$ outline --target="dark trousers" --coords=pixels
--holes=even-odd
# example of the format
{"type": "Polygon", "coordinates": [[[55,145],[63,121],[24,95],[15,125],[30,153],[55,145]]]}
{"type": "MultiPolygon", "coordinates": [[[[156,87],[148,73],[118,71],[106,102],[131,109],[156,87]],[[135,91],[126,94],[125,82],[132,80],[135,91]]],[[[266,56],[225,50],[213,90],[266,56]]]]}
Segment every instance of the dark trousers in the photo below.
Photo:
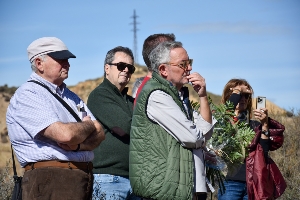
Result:
{"type": "Polygon", "coordinates": [[[206,200],[207,198],[207,193],[197,193],[197,200],[206,200]]]}
{"type": "MultiPolygon", "coordinates": [[[[195,197],[192,199],[201,200],[206,200],[207,198],[207,193],[197,193],[195,197]]],[[[152,199],[142,198],[142,200],[150,200],[152,199]]]]}
{"type": "Polygon", "coordinates": [[[78,169],[56,168],[48,167],[50,168],[40,168],[29,170],[25,172],[22,180],[22,196],[23,200],[83,200],[87,200],[91,199],[92,195],[93,181],[93,172],[86,172],[78,169]]]}

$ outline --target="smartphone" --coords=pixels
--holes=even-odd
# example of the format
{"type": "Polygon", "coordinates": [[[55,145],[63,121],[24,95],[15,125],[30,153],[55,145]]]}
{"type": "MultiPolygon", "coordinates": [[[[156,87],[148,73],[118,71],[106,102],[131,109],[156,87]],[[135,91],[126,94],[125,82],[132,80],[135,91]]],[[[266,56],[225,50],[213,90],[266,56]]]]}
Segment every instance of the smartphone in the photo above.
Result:
{"type": "Polygon", "coordinates": [[[266,108],[266,97],[258,96],[256,100],[256,109],[266,108]]]}

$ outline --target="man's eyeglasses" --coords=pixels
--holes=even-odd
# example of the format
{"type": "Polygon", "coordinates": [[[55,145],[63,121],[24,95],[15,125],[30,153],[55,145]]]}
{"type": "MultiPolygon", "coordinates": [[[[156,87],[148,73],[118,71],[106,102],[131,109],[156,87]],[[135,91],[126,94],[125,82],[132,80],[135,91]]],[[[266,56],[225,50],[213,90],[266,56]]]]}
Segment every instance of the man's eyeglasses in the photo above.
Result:
{"type": "Polygon", "coordinates": [[[114,65],[118,67],[116,68],[120,71],[123,71],[126,67],[128,68],[128,72],[131,74],[133,74],[135,70],[135,67],[133,65],[122,62],[118,62],[120,63],[107,63],[110,65],[114,65]]]}
{"type": "Polygon", "coordinates": [[[252,95],[248,93],[242,93],[240,94],[242,98],[244,95],[245,99],[250,99],[248,98],[252,95]]]}
{"type": "Polygon", "coordinates": [[[192,66],[193,60],[194,59],[190,59],[182,61],[178,64],[172,63],[168,63],[169,65],[173,65],[181,68],[186,71],[190,65],[191,66],[192,66]]]}

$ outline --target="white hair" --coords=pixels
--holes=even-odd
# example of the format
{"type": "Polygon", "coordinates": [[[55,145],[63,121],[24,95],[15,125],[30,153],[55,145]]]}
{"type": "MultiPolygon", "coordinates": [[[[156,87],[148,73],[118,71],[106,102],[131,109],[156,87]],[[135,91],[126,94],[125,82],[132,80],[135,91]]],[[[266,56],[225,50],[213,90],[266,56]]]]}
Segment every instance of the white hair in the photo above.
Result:
{"type": "Polygon", "coordinates": [[[170,51],[173,49],[178,48],[182,48],[182,44],[181,42],[173,41],[166,41],[162,43],[161,43],[154,49],[152,51],[149,55],[149,59],[151,62],[151,67],[152,71],[158,72],[158,68],[160,64],[167,63],[170,61],[170,51]]]}
{"type": "Polygon", "coordinates": [[[37,72],[37,68],[35,64],[35,60],[38,58],[42,60],[43,61],[45,61],[47,57],[47,55],[45,54],[40,56],[39,56],[32,61],[31,63],[31,67],[32,71],[37,72]]]}

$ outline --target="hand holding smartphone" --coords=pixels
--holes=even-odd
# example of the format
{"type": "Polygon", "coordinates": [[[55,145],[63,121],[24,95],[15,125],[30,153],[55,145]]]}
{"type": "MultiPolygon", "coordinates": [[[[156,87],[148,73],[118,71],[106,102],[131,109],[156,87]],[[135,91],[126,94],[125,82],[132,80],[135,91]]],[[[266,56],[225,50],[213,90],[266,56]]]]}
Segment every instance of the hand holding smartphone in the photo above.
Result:
{"type": "Polygon", "coordinates": [[[256,109],[266,108],[266,97],[258,96],[256,99],[256,109]]]}

